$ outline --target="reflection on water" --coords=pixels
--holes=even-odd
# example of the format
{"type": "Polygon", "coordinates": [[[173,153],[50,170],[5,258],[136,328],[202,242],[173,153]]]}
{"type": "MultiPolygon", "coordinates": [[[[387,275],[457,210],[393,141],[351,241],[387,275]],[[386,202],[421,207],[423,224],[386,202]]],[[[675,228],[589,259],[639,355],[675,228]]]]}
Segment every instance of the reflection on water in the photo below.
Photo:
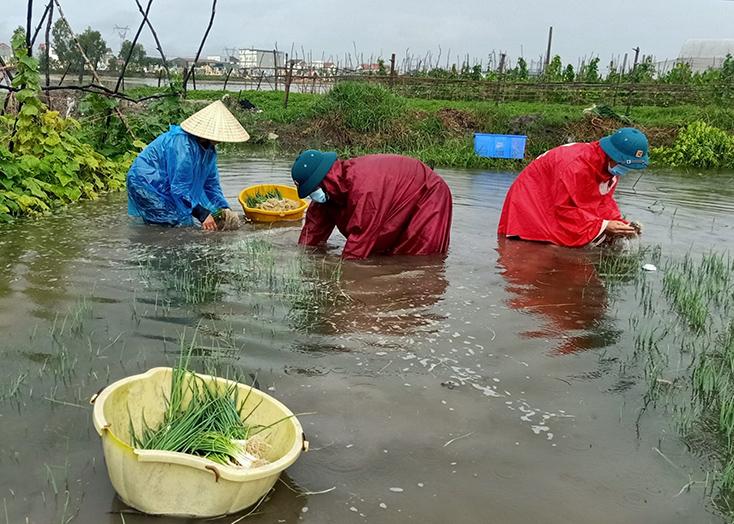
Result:
{"type": "Polygon", "coordinates": [[[523,332],[523,336],[534,338],[549,338],[559,340],[558,345],[552,350],[552,354],[568,354],[609,345],[615,341],[612,335],[601,328],[607,305],[607,291],[597,272],[594,262],[599,253],[580,250],[571,250],[547,244],[499,238],[497,247],[498,257],[497,264],[502,270],[501,274],[507,283],[506,291],[509,296],[507,303],[510,308],[536,315],[541,318],[542,323],[539,329],[523,332]]]}
{"type": "MultiPolygon", "coordinates": [[[[667,413],[649,409],[646,431],[637,438],[635,424],[642,392],[633,377],[622,389],[606,364],[624,360],[630,349],[619,311],[633,303],[628,276],[611,283],[607,274],[616,267],[591,250],[573,250],[517,241],[496,241],[496,219],[514,174],[440,170],[456,199],[451,251],[446,258],[389,258],[341,263],[338,254],[345,240],[336,234],[323,252],[296,247],[300,224],[246,226],[239,231],[215,234],[195,230],[147,227],[129,222],[125,214],[125,195],[117,194],[59,211],[55,216],[3,226],[0,238],[0,359],[0,522],[27,522],[120,523],[122,518],[104,467],[99,439],[91,428],[87,399],[101,387],[119,378],[176,360],[182,335],[189,340],[196,329],[197,363],[256,377],[261,386],[303,416],[302,422],[313,449],[292,466],[267,503],[246,522],[488,522],[518,523],[719,522],[708,510],[700,489],[678,493],[701,466],[671,430],[667,413]],[[657,448],[681,469],[673,469],[653,448],[657,448]],[[325,493],[300,497],[291,490],[325,493]]],[[[662,173],[643,177],[633,191],[633,180],[623,180],[618,196],[623,213],[646,224],[640,246],[659,246],[663,257],[732,242],[734,188],[713,177],[686,178],[662,173]]],[[[233,204],[240,189],[254,183],[289,183],[289,163],[223,158],[221,170],[224,192],[233,204]]],[[[126,523],[173,522],[124,512],[126,523]]],[[[642,259],[623,266],[634,276],[642,259]]]]}
{"type": "Polygon", "coordinates": [[[379,258],[360,262],[345,262],[341,267],[341,287],[347,299],[336,309],[324,311],[323,320],[326,327],[325,333],[368,333],[391,335],[410,334],[418,328],[443,318],[430,310],[442,299],[448,285],[445,273],[445,257],[430,257],[410,258],[396,257],[388,261],[379,258]]]}

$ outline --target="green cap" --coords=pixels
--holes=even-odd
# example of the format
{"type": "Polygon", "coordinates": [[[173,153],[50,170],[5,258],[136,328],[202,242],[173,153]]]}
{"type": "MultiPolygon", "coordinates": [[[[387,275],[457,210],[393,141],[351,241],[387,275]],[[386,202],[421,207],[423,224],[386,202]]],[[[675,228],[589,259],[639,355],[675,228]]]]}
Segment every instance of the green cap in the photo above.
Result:
{"type": "Polygon", "coordinates": [[[336,152],[324,152],[317,150],[304,150],[298,157],[294,163],[291,170],[292,178],[297,188],[299,197],[303,198],[307,196],[317,189],[337,159],[336,152]]]}
{"type": "Polygon", "coordinates": [[[607,156],[622,166],[633,169],[646,169],[649,163],[649,146],[647,136],[636,128],[621,128],[613,134],[605,137],[600,140],[600,145],[607,156]]]}

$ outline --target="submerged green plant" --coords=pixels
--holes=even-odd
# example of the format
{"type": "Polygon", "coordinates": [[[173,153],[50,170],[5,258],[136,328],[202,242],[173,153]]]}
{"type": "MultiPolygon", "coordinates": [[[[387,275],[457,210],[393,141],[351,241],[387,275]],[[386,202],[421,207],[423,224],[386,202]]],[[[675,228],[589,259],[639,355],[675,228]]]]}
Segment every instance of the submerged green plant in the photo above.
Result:
{"type": "Polygon", "coordinates": [[[662,280],[642,279],[636,293],[640,307],[629,320],[634,334],[634,350],[630,361],[623,364],[625,374],[630,363],[638,364],[647,387],[643,411],[650,402],[665,401],[675,414],[679,428],[684,435],[694,435],[710,456],[720,460],[721,466],[711,477],[719,489],[719,498],[724,511],[730,513],[734,497],[734,321],[731,314],[734,309],[734,261],[730,255],[712,250],[697,256],[689,253],[680,259],[668,261],[663,269],[662,280]],[[652,297],[662,296],[669,307],[658,307],[652,297]]]}

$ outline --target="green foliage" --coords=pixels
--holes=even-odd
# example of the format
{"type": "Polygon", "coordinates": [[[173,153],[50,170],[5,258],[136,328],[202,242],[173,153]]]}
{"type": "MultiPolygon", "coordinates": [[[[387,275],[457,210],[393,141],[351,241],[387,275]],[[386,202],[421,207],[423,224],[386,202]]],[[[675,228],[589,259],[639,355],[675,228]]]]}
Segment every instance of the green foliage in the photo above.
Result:
{"type": "Polygon", "coordinates": [[[404,111],[404,100],[385,87],[373,84],[353,82],[344,82],[338,84],[322,99],[317,111],[333,118],[339,118],[350,129],[361,132],[373,132],[387,129],[404,111]]]}
{"type": "Polygon", "coordinates": [[[54,24],[51,31],[53,44],[53,48],[56,53],[60,66],[65,69],[73,67],[79,63],[80,56],[76,48],[71,35],[71,31],[66,23],[63,19],[58,19],[54,24]]]}
{"type": "Polygon", "coordinates": [[[387,74],[387,72],[384,59],[379,58],[381,59],[378,59],[378,75],[382,75],[383,76],[387,74]]]}
{"type": "Polygon", "coordinates": [[[132,47],[132,53],[127,67],[127,71],[134,72],[141,72],[147,61],[147,54],[142,44],[136,43],[134,47],[132,46],[132,42],[128,40],[124,40],[119,53],[118,58],[124,62],[130,53],[132,47]]]}
{"type": "Polygon", "coordinates": [[[119,106],[118,100],[95,94],[89,94],[82,99],[80,106],[82,127],[79,133],[83,140],[105,155],[115,157],[133,150],[139,147],[139,141],[145,144],[167,130],[171,124],[177,124],[195,111],[196,107],[186,103],[174,91],[168,90],[169,96],[152,101],[146,106],[144,111],[131,112],[126,115],[127,122],[136,138],[132,138],[120,120],[114,115],[113,110],[119,106]]]}
{"type": "Polygon", "coordinates": [[[638,63],[629,76],[629,80],[636,83],[647,82],[651,82],[654,80],[656,72],[652,57],[647,56],[641,63],[638,63]]]}
{"type": "Polygon", "coordinates": [[[17,117],[11,116],[0,116],[0,223],[24,215],[32,215],[49,211],[53,206],[70,203],[83,198],[96,198],[101,192],[124,188],[126,161],[114,162],[98,153],[90,146],[81,142],[77,135],[79,124],[74,120],[61,118],[57,112],[48,110],[41,100],[37,60],[28,56],[23,35],[15,35],[12,44],[18,71],[12,85],[20,89],[15,95],[20,107],[17,117]]]}
{"type": "Polygon", "coordinates": [[[678,62],[661,80],[667,83],[680,84],[687,84],[691,82],[693,78],[693,74],[690,65],[684,62],[678,62]]]}
{"type": "Polygon", "coordinates": [[[521,81],[526,81],[529,77],[529,73],[527,63],[524,58],[520,57],[517,61],[517,67],[512,71],[511,76],[514,80],[521,81]]]}
{"type": "Polygon", "coordinates": [[[595,57],[587,64],[583,64],[578,72],[577,79],[582,82],[589,83],[595,83],[599,82],[601,78],[599,72],[599,58],[595,57]]]}
{"type": "Polygon", "coordinates": [[[721,80],[727,82],[734,82],[734,58],[729,52],[726,56],[721,68],[720,67],[720,72],[721,80]]]}
{"type": "Polygon", "coordinates": [[[716,169],[731,166],[734,162],[734,136],[722,130],[701,121],[697,121],[690,124],[680,132],[674,144],[670,147],[657,148],[653,150],[654,158],[659,160],[666,165],[674,167],[688,167],[706,169],[716,169]]]}
{"type": "Polygon", "coordinates": [[[562,76],[562,80],[567,83],[572,83],[575,79],[575,71],[573,66],[574,65],[568,64],[564,70],[562,76]]]}
{"type": "Polygon", "coordinates": [[[562,63],[560,55],[555,55],[551,60],[546,69],[545,74],[546,79],[551,82],[558,82],[562,80],[562,63]]]}
{"type": "MultiPolygon", "coordinates": [[[[52,28],[53,46],[58,58],[59,64],[64,70],[68,69],[77,73],[79,82],[82,83],[86,66],[82,55],[73,39],[71,30],[64,19],[59,19],[52,28]]],[[[95,70],[106,54],[110,51],[100,32],[95,31],[88,27],[84,32],[78,35],[78,41],[95,70]]]]}

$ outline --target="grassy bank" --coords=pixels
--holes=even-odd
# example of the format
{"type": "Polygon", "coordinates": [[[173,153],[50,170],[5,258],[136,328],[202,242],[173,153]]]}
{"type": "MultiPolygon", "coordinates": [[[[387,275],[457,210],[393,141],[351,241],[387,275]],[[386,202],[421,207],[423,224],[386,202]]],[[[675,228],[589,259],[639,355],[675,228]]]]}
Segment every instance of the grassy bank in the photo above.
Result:
{"type": "MultiPolygon", "coordinates": [[[[589,112],[583,106],[516,102],[497,105],[493,102],[428,100],[404,98],[379,85],[363,83],[340,83],[326,95],[291,93],[288,108],[284,107],[284,92],[260,92],[224,93],[220,91],[190,91],[185,99],[173,90],[166,96],[138,104],[88,94],[78,101],[79,122],[48,110],[40,91],[37,60],[22,56],[15,85],[25,87],[14,95],[16,111],[0,117],[0,158],[5,165],[0,170],[0,221],[48,211],[53,207],[124,187],[124,173],[134,153],[174,123],[178,123],[211,101],[222,98],[252,136],[248,144],[220,144],[221,152],[291,157],[306,148],[334,149],[343,157],[377,152],[410,155],[432,166],[516,170],[549,149],[568,142],[595,140],[625,125],[637,125],[647,133],[653,145],[653,166],[704,169],[734,169],[734,109],[720,106],[635,107],[625,116],[605,106],[589,112]],[[528,135],[525,160],[498,160],[477,157],[473,148],[473,132],[528,135]],[[240,96],[255,105],[257,110],[242,109],[240,96]],[[125,123],[117,115],[124,114],[125,123]]],[[[151,88],[137,88],[126,93],[133,96],[162,95],[167,92],[151,88]]],[[[68,98],[64,94],[54,106],[62,109],[68,98]]]]}
{"type": "MultiPolygon", "coordinates": [[[[239,95],[254,104],[261,112],[241,110],[237,102],[237,94],[230,92],[228,105],[242,122],[252,137],[248,144],[222,149],[244,152],[251,151],[253,144],[266,146],[274,154],[290,155],[308,147],[333,149],[346,156],[377,152],[398,153],[413,156],[437,167],[455,167],[517,169],[548,149],[567,142],[595,140],[624,125],[634,125],[646,130],[655,149],[653,157],[655,165],[661,167],[734,168],[734,109],[716,106],[633,107],[625,117],[611,113],[584,113],[584,106],[516,102],[497,105],[491,102],[425,100],[403,98],[377,85],[344,83],[327,95],[291,93],[287,110],[283,105],[284,94],[279,92],[243,92],[239,95]],[[477,157],[473,150],[473,132],[528,135],[525,161],[494,160],[477,157]],[[684,138],[682,147],[677,137],[693,122],[698,126],[684,138]],[[705,159],[691,153],[701,149],[712,150],[705,159]]],[[[175,122],[194,111],[207,101],[223,97],[222,91],[190,91],[186,101],[157,102],[140,126],[144,141],[149,140],[169,122],[175,122]]],[[[153,94],[154,89],[145,88],[134,90],[134,95],[153,94]]],[[[92,110],[85,117],[93,120],[96,114],[92,110]]]]}

